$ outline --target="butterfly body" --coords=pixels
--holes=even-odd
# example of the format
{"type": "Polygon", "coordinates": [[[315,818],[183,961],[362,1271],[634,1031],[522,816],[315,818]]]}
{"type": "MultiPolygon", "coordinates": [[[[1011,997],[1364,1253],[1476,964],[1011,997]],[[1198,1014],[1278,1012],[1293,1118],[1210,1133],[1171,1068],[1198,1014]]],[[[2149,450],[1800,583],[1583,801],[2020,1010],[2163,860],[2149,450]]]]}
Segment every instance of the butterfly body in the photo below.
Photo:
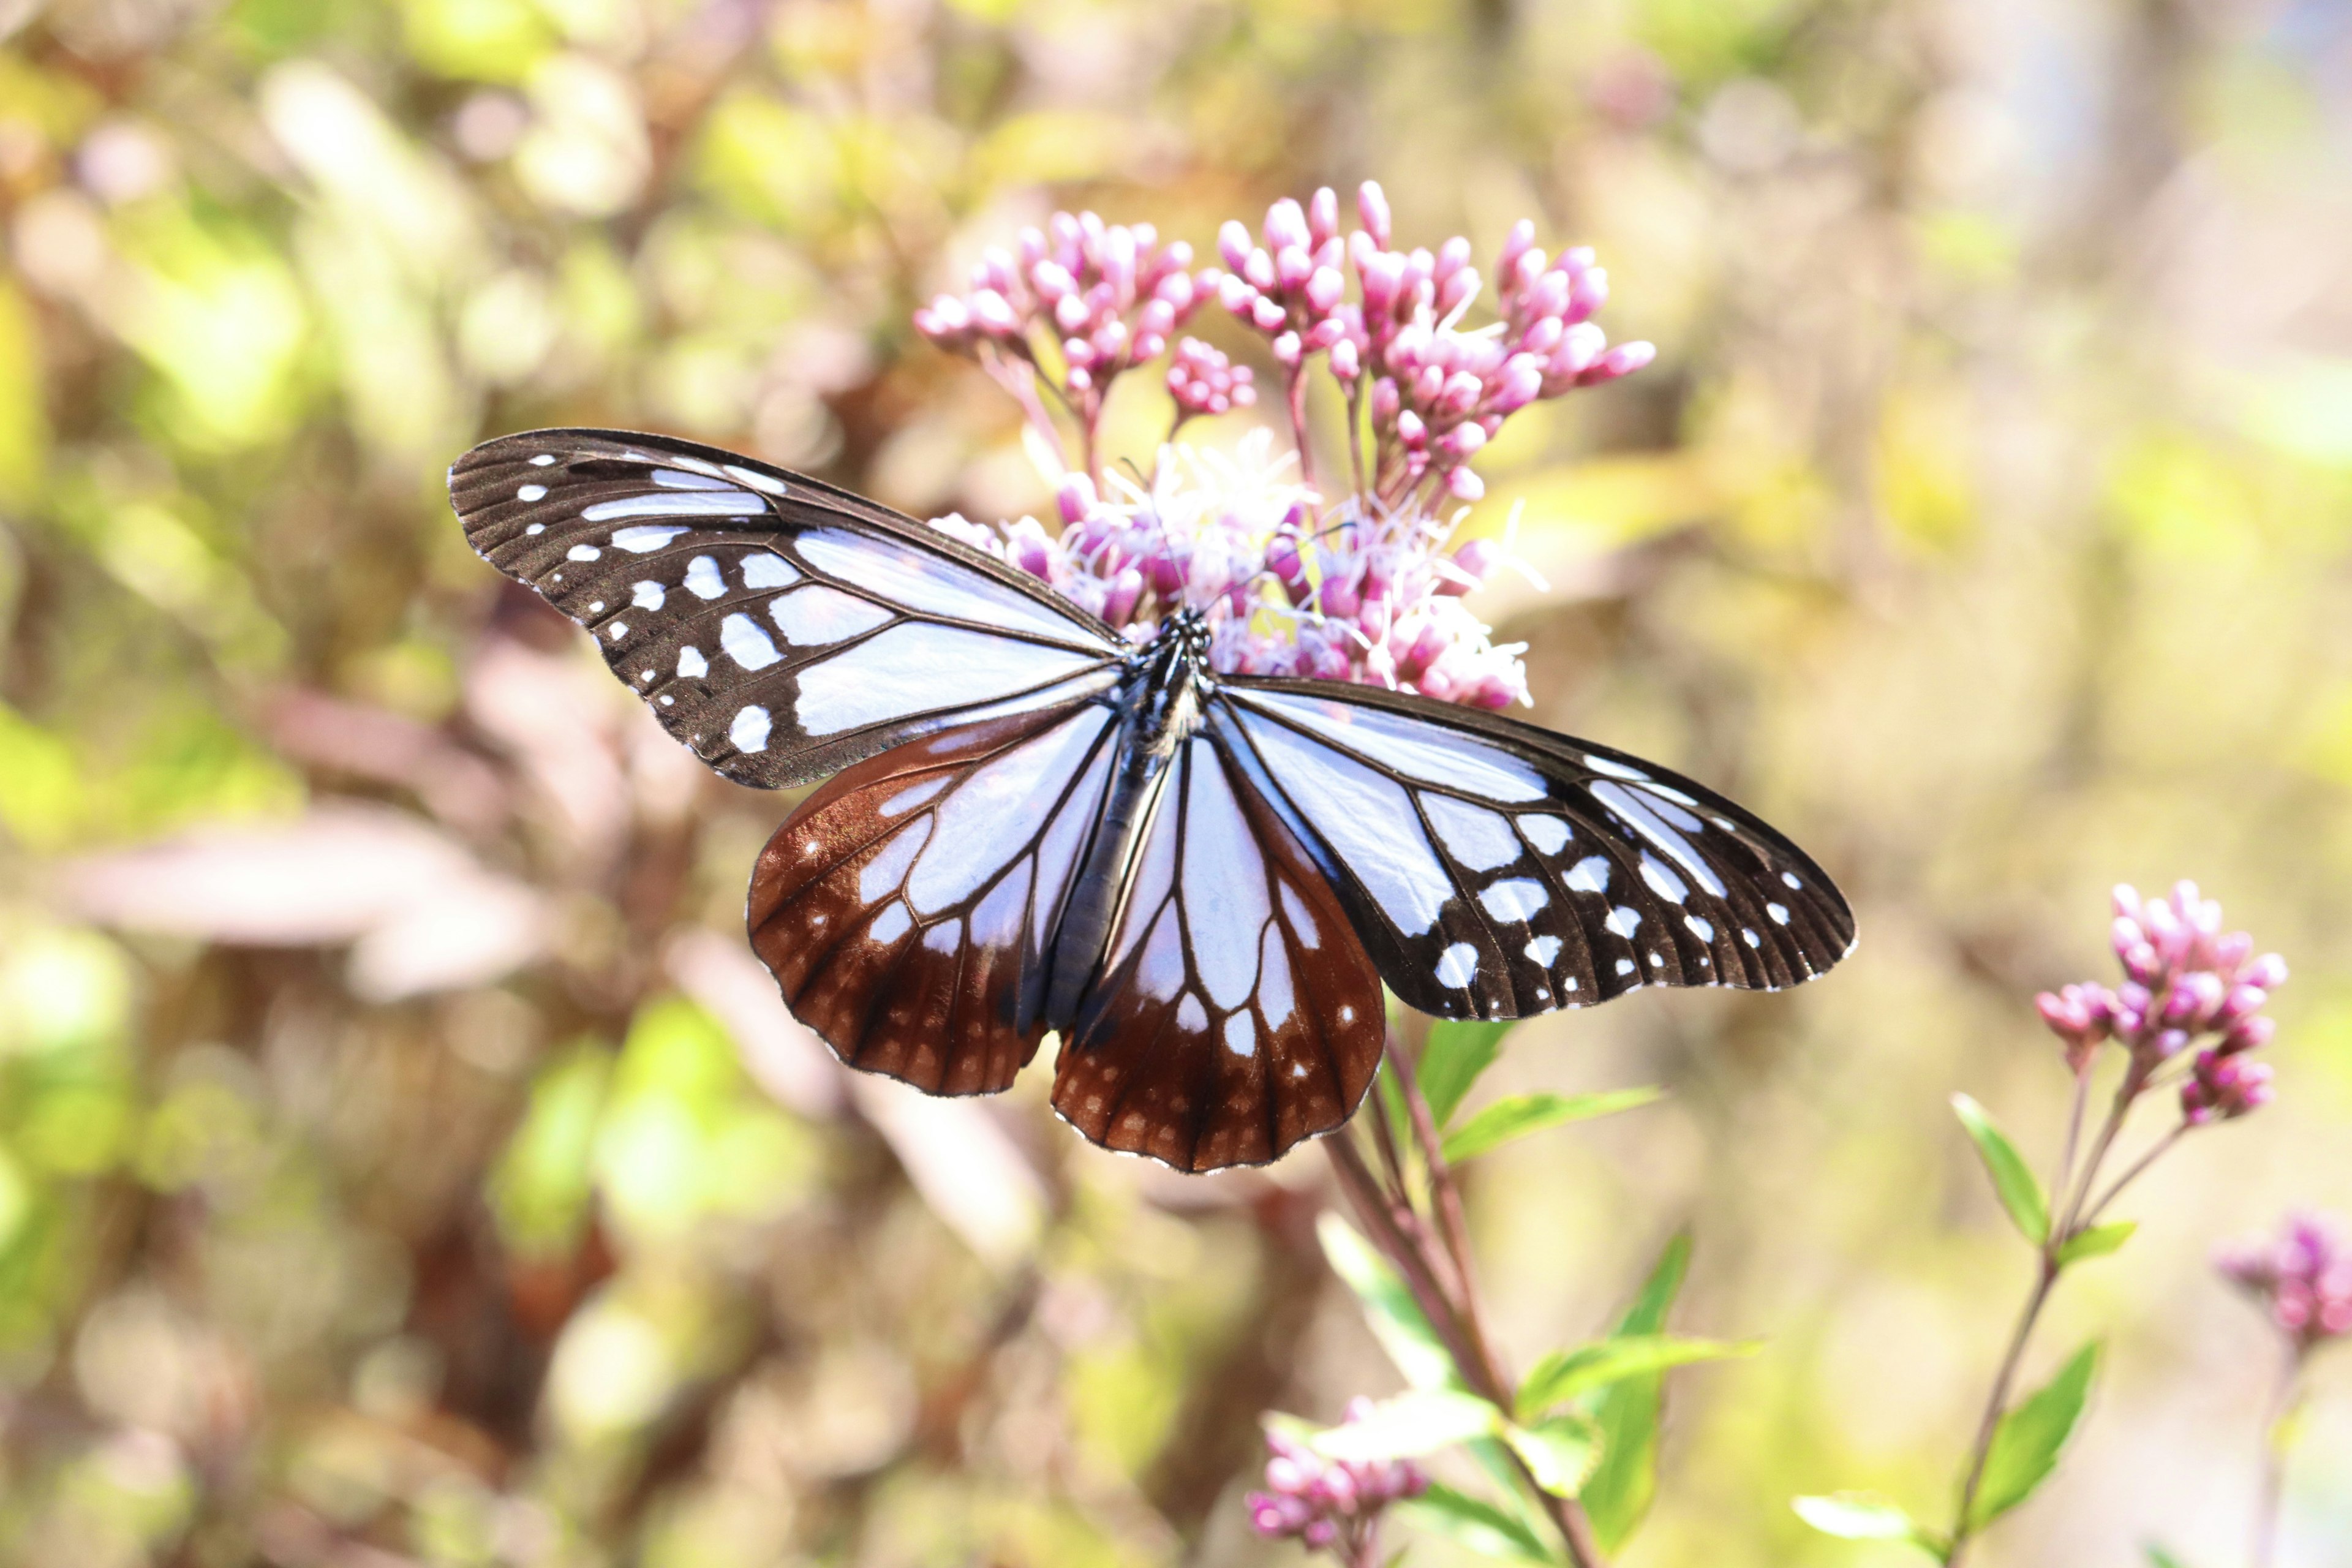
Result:
{"type": "Polygon", "coordinates": [[[1191,1170],[1265,1162],[1351,1114],[1381,1058],[1386,989],[1412,1007],[1450,1017],[1510,1017],[1595,1003],[1648,984],[1778,988],[1823,971],[1852,946],[1853,917],[1828,878],[1797,847],[1727,800],[1647,763],[1500,717],[1375,688],[1219,674],[1202,612],[1179,611],[1142,647],[1003,563],[861,498],[716,448],[632,433],[556,429],[488,442],[452,468],[452,499],[478,551],[578,621],[664,726],[730,779],[776,788],[833,775],[781,826],[755,866],[746,911],[751,940],[791,1008],[848,1064],[946,1095],[1002,1090],[1055,1031],[1055,1108],[1092,1141],[1191,1170]]]}

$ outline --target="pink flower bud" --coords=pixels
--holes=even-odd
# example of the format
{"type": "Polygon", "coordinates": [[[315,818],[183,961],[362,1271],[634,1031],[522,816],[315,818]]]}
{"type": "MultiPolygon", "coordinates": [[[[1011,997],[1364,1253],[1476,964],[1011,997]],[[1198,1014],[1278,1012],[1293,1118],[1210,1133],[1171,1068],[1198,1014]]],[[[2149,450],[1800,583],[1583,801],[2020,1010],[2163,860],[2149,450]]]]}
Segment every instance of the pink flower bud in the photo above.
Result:
{"type": "Polygon", "coordinates": [[[1529,251],[1534,240],[1534,225],[1530,219],[1523,218],[1514,223],[1507,234],[1497,261],[1497,274],[1507,279],[1515,275],[1519,259],[1529,251]]]}
{"type": "Polygon", "coordinates": [[[2242,977],[2247,984],[2259,986],[2268,992],[2274,992],[2285,984],[2288,977],[2287,966],[2281,955],[2274,952],[2263,954],[2243,971],[2242,977]]]}
{"type": "Polygon", "coordinates": [[[1252,286],[1260,290],[1270,290],[1277,286],[1278,275],[1275,259],[1263,248],[1252,249],[1244,259],[1240,271],[1252,286]]]}
{"type": "Polygon", "coordinates": [[[1076,279],[1066,268],[1054,259],[1041,260],[1030,269],[1032,287],[1040,297],[1050,301],[1056,301],[1077,291],[1076,279]]]}
{"type": "Polygon", "coordinates": [[[1006,299],[993,290],[984,289],[975,293],[969,301],[972,320],[981,330],[993,336],[1011,337],[1021,331],[1019,321],[1006,299]]]}
{"type": "Polygon", "coordinates": [[[1408,447],[1418,447],[1424,444],[1426,437],[1425,426],[1419,416],[1411,410],[1404,410],[1396,416],[1395,426],[1399,439],[1408,447]]]}
{"type": "Polygon", "coordinates": [[[1141,573],[1130,564],[1121,570],[1112,581],[1106,597],[1102,618],[1114,626],[1122,626],[1131,617],[1143,591],[1144,584],[1141,573]]]}
{"type": "Polygon", "coordinates": [[[1376,182],[1365,181],[1360,187],[1358,197],[1359,216],[1363,227],[1377,245],[1385,247],[1390,243],[1391,218],[1390,207],[1381,186],[1376,182]]]}
{"type": "Polygon", "coordinates": [[[1327,617],[1344,620],[1354,616],[1361,608],[1360,596],[1353,582],[1348,577],[1332,574],[1327,566],[1327,573],[1323,579],[1318,596],[1318,609],[1327,617]]]}
{"type": "Polygon", "coordinates": [[[1267,248],[1276,250],[1292,246],[1311,249],[1312,241],[1305,215],[1298,202],[1295,198],[1283,197],[1269,207],[1263,228],[1263,237],[1267,248]]]}
{"type": "Polygon", "coordinates": [[[1077,523],[1093,510],[1097,503],[1096,493],[1091,480],[1083,473],[1073,472],[1065,475],[1056,488],[1057,509],[1066,525],[1077,523]]]}
{"type": "Polygon", "coordinates": [[[1574,274],[1563,315],[1570,322],[1580,322],[1590,318],[1606,300],[1608,290],[1607,276],[1604,269],[1595,267],[1582,269],[1574,274]]]}
{"type": "Polygon", "coordinates": [[[1240,272],[1254,247],[1247,227],[1238,220],[1228,220],[1220,226],[1218,240],[1219,255],[1230,271],[1240,272]]]}
{"type": "Polygon", "coordinates": [[[1306,280],[1305,290],[1308,304],[1318,314],[1328,312],[1339,303],[1344,292],[1344,280],[1339,271],[1330,267],[1317,268],[1306,280]]]}
{"type": "Polygon", "coordinates": [[[1372,409],[1375,419],[1384,423],[1398,419],[1402,400],[1396,383],[1392,378],[1383,376],[1374,382],[1372,391],[1372,409]]]}
{"type": "Polygon", "coordinates": [[[1238,317],[1247,314],[1259,298],[1256,290],[1244,278],[1228,273],[1222,279],[1217,290],[1221,305],[1238,317]]]}
{"type": "Polygon", "coordinates": [[[1277,362],[1288,368],[1296,368],[1302,356],[1302,342],[1299,334],[1294,331],[1285,331],[1272,340],[1271,352],[1277,362]]]}
{"type": "Polygon", "coordinates": [[[1543,379],[1541,363],[1531,354],[1519,354],[1513,357],[1504,369],[1500,381],[1489,401],[1495,412],[1507,415],[1524,407],[1540,395],[1543,379]]]}
{"type": "Polygon", "coordinates": [[[1318,187],[1309,201],[1307,211],[1307,226],[1313,244],[1319,246],[1338,234],[1339,219],[1336,193],[1330,186],[1318,187]]]}
{"type": "Polygon", "coordinates": [[[1546,364],[1548,379],[1572,379],[1580,376],[1601,354],[1605,344],[1605,334],[1589,321],[1568,326],[1546,364]]]}
{"type": "Polygon", "coordinates": [[[1360,372],[1358,351],[1355,342],[1343,337],[1329,346],[1329,363],[1332,374],[1343,381],[1354,381],[1360,372]]]}
{"type": "Polygon", "coordinates": [[[1467,467],[1458,467],[1451,469],[1446,476],[1447,488],[1454,496],[1464,502],[1475,502],[1485,495],[1485,487],[1482,479],[1467,467]]]}
{"type": "Polygon", "coordinates": [[[2240,1019],[2232,1024],[2224,1038],[2223,1048],[2227,1053],[2234,1054],[2261,1049],[2274,1037],[2276,1026],[2275,1020],[2266,1015],[2256,1014],[2240,1019]]]}
{"type": "Polygon", "coordinates": [[[1439,442],[1440,450],[1457,460],[1466,460],[1483,447],[1486,438],[1483,428],[1475,423],[1466,423],[1451,428],[1439,442]]]}
{"type": "Polygon", "coordinates": [[[1260,295],[1251,306],[1251,321],[1262,332],[1272,333],[1281,329],[1286,319],[1286,312],[1272,299],[1260,295]]]}
{"type": "Polygon", "coordinates": [[[1274,255],[1276,286],[1286,294],[1293,294],[1300,290],[1315,270],[1313,258],[1303,246],[1284,247],[1274,255]]]}
{"type": "Polygon", "coordinates": [[[1655,346],[1643,340],[1619,345],[1608,351],[1598,363],[1585,372],[1583,379],[1591,384],[1616,379],[1633,374],[1652,363],[1655,356],[1655,346]]]}

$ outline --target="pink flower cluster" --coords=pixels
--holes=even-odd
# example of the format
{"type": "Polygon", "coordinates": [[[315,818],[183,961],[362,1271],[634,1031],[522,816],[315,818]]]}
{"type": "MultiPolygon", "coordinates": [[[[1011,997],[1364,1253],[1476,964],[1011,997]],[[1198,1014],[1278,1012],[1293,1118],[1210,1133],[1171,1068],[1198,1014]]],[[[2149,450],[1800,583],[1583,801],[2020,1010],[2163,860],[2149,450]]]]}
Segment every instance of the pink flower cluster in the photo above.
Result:
{"type": "Polygon", "coordinates": [[[1108,386],[1123,371],[1156,358],[1219,281],[1214,268],[1192,273],[1192,248],[1181,239],[1160,246],[1153,225],[1108,225],[1096,213],[1055,213],[1045,229],[1025,227],[1018,237],[1017,254],[992,246],[973,269],[969,295],[940,294],[912,318],[918,331],[940,346],[981,356],[991,349],[1031,370],[1042,367],[1041,344],[1057,347],[1061,374],[1048,378],[1091,434],[1108,386]]]}
{"type": "MultiPolygon", "coordinates": [[[[1362,226],[1343,237],[1334,192],[1273,204],[1256,244],[1241,223],[1226,223],[1218,242],[1230,271],[1192,269],[1182,242],[1160,246],[1154,229],[1064,213],[1022,234],[1017,252],[986,251],[965,295],[943,294],[915,315],[917,329],[942,347],[975,357],[1021,402],[1053,465],[1060,531],[1026,518],[989,528],[952,516],[936,525],[1024,569],[1140,641],[1181,606],[1205,612],[1219,672],[1364,682],[1492,710],[1528,700],[1519,647],[1498,647],[1461,599],[1510,556],[1490,540],[1454,544],[1455,504],[1484,493],[1469,464],[1513,413],[1536,400],[1623,375],[1650,361],[1649,344],[1609,345],[1590,317],[1606,297],[1606,279],[1584,249],[1548,258],[1524,220],[1512,230],[1499,260],[1501,318],[1472,330],[1461,324],[1482,289],[1466,239],[1450,239],[1435,252],[1392,250],[1387,199],[1369,182],[1358,195],[1362,226]],[[1286,474],[1259,430],[1229,455],[1164,446],[1148,484],[1107,472],[1097,446],[1104,398],[1114,377],[1170,348],[1171,335],[1212,293],[1263,340],[1283,375],[1297,466],[1286,474]],[[1305,408],[1307,368],[1321,353],[1347,405],[1351,484],[1339,490],[1312,483],[1305,408]],[[1084,462],[1068,466],[1060,430],[1036,392],[1040,374],[1078,430],[1084,462]]],[[[1257,396],[1253,369],[1192,337],[1175,341],[1166,379],[1176,423],[1249,407],[1257,396]]]]}
{"type": "Polygon", "coordinates": [[[2109,1039],[2126,1047],[2140,1080],[2204,1039],[2213,1042],[2196,1053],[2180,1089],[2184,1116],[2191,1125],[2242,1116],[2272,1099],[2271,1068],[2248,1058],[2272,1038],[2276,1024],[2261,1010],[2288,973],[2279,954],[2252,955],[2252,939],[2245,932],[2222,933],[2220,904],[2201,898],[2194,883],[2183,881],[2168,897],[2145,900],[2128,885],[2115,889],[2112,944],[2127,979],[2113,989],[2092,982],[2040,995],[2036,1003],[2048,1026],[2064,1042],[2069,1065],[2081,1073],[2109,1039]]]}
{"type": "MultiPolygon", "coordinates": [[[[1391,1501],[1417,1497],[1428,1488],[1428,1477],[1411,1461],[1332,1461],[1280,1432],[1269,1430],[1265,1437],[1271,1454],[1265,1470],[1267,1490],[1251,1492],[1245,1500],[1254,1530],[1266,1538],[1297,1538],[1312,1550],[1342,1547],[1350,1561],[1379,1514],[1391,1501]]],[[[1360,1397],[1350,1402],[1344,1420],[1349,1424],[1365,1418],[1372,1410],[1371,1401],[1360,1397]]]]}
{"type": "Polygon", "coordinates": [[[1524,218],[1512,228],[1497,263],[1502,319],[1467,331],[1458,325],[1482,289],[1467,238],[1451,237],[1436,251],[1391,249],[1391,214],[1381,186],[1367,181],[1358,192],[1359,229],[1341,239],[1337,195],[1326,186],[1305,207],[1286,197],[1269,208],[1256,245],[1238,220],[1222,226],[1218,250],[1229,271],[1217,285],[1220,303],[1268,341],[1272,355],[1292,378],[1294,401],[1306,357],[1321,351],[1349,395],[1351,418],[1367,384],[1376,466],[1363,479],[1373,495],[1391,505],[1433,479],[1461,500],[1479,500],[1484,484],[1467,465],[1512,414],[1535,401],[1622,376],[1650,363],[1655,351],[1645,342],[1611,347],[1591,316],[1607,298],[1606,276],[1588,248],[1570,248],[1551,258],[1534,245],[1534,224],[1524,218]],[[1342,264],[1355,275],[1358,300],[1349,301],[1342,264]]]}
{"type": "Polygon", "coordinates": [[[2264,1302],[2273,1322],[2302,1355],[2324,1342],[2352,1335],[2352,1249],[2340,1227],[2320,1215],[2290,1215],[2275,1238],[2226,1249],[2215,1258],[2216,1268],[2264,1302]]]}

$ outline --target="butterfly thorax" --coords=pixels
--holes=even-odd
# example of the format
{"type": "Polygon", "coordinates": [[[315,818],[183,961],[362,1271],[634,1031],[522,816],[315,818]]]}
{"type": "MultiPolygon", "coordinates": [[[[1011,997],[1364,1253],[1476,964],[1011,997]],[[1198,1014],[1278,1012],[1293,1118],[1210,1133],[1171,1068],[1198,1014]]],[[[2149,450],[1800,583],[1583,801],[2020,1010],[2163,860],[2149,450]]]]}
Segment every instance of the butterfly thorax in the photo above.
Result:
{"type": "Polygon", "coordinates": [[[1066,1033],[1076,1017],[1080,999],[1099,969],[1118,921],[1120,891],[1131,885],[1131,866],[1148,837],[1177,748],[1202,724],[1201,700],[1211,686],[1208,669],[1209,635],[1202,613],[1187,607],[1171,617],[1148,644],[1128,660],[1125,675],[1109,698],[1118,716],[1114,773],[1069,901],[1057,926],[1044,1023],[1066,1033]]]}

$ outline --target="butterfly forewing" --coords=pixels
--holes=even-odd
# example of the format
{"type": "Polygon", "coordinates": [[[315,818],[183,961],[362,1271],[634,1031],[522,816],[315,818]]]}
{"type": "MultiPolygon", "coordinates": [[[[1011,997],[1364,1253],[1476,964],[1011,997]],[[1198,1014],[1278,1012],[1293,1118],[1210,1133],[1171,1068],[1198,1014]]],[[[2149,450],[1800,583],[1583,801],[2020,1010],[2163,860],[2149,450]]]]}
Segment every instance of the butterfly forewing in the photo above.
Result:
{"type": "Polygon", "coordinates": [[[552,430],[504,437],[469,451],[450,471],[452,500],[477,551],[588,629],[614,673],[645,699],[664,725],[722,773],[743,784],[776,787],[806,782],[909,739],[992,712],[1038,708],[1109,686],[1127,648],[1108,628],[1038,584],[923,525],[819,482],[694,444],[614,432],[552,430]]]}
{"type": "Polygon", "coordinates": [[[1046,963],[1069,879],[1101,809],[1114,723],[1106,705],[1083,702],[962,727],[898,748],[845,771],[803,803],[774,835],[755,868],[747,911],[753,947],[776,976],[787,1005],[850,1066],[890,1075],[935,1094],[989,1093],[1005,1089],[1039,1044],[1046,963]]]}
{"type": "Polygon", "coordinates": [[[1057,1059],[1054,1106],[1092,1141],[1192,1171],[1271,1161],[1300,1140],[1340,1126],[1362,1098],[1380,1059],[1385,1026],[1378,976],[1330,889],[1289,830],[1204,733],[1180,744],[1138,857],[1100,974],[1085,997],[1057,1059]]]}
{"type": "Polygon", "coordinates": [[[1838,891],[1802,852],[1741,809],[1675,773],[1516,722],[1369,689],[1313,683],[1227,679],[1211,705],[1211,726],[1307,842],[1349,912],[1388,986],[1411,1006],[1446,1016],[1509,1017],[1591,1004],[1643,985],[1721,985],[1769,990],[1807,979],[1842,958],[1853,942],[1853,918],[1838,891]]]}

